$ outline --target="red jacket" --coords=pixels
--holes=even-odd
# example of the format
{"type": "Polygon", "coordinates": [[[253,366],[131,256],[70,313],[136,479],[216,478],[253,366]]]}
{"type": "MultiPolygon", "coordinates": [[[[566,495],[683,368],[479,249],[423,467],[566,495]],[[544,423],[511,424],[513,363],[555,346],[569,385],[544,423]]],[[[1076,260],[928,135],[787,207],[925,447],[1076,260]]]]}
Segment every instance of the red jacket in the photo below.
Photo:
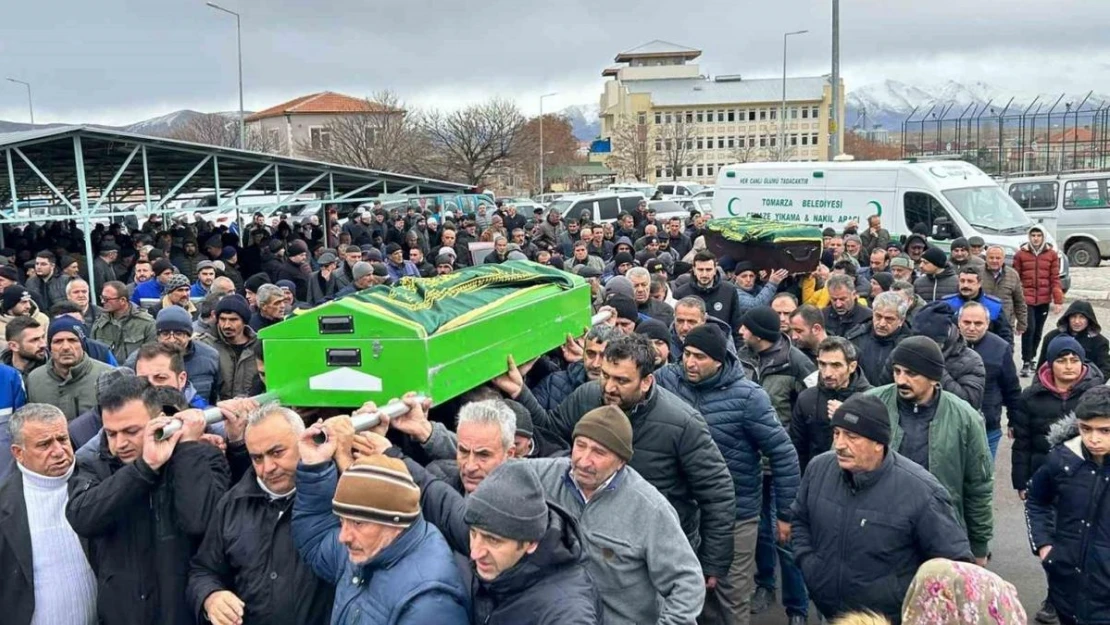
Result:
{"type": "Polygon", "coordinates": [[[1064,297],[1059,275],[1060,263],[1059,255],[1051,245],[1046,243],[1039,254],[1035,254],[1027,243],[1022,245],[1014,257],[1013,266],[1020,277],[1027,304],[1031,306],[1053,303],[1059,305],[1063,303],[1064,297]]]}

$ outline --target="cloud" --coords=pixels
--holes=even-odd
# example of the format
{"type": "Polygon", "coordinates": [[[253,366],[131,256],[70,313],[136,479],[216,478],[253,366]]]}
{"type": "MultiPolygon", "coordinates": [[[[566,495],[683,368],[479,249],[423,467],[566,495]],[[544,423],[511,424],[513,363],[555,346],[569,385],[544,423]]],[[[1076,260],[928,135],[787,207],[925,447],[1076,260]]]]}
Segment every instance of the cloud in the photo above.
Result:
{"type": "MultiPolygon", "coordinates": [[[[322,88],[365,96],[388,87],[413,104],[451,107],[495,95],[519,100],[525,111],[536,112],[539,94],[557,90],[561,95],[546,102],[553,107],[596,102],[602,86],[601,71],[618,51],[658,38],[703,49],[702,69],[713,74],[736,73],[752,77],[781,75],[782,31],[808,28],[811,33],[790,40],[790,73],[828,73],[830,48],[829,0],[787,0],[759,5],[728,0],[699,0],[678,5],[668,0],[560,0],[447,0],[224,0],[224,5],[243,15],[244,81],[247,109],[257,109],[322,88]]],[[[5,8],[6,31],[0,41],[3,72],[34,83],[37,121],[87,121],[123,123],[181,108],[228,110],[238,108],[234,17],[205,7],[202,1],[150,2],[139,0],[17,2],[5,8]]],[[[854,0],[842,3],[842,67],[848,86],[890,78],[906,81],[976,80],[1031,92],[1079,91],[1107,83],[1110,73],[1103,25],[1110,21],[1110,2],[1015,0],[902,2],[854,0]]],[[[20,86],[0,81],[0,119],[26,120],[25,94],[20,86]]]]}

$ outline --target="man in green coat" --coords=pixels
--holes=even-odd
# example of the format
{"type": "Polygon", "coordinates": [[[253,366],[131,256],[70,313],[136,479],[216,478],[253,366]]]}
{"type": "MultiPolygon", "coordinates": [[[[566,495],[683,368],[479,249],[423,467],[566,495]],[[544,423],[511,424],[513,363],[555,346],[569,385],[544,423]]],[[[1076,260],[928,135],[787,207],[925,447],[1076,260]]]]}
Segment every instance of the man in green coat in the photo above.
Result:
{"type": "Polygon", "coordinates": [[[100,374],[114,368],[89,356],[85,351],[86,339],[83,323],[68,315],[62,315],[50,324],[47,335],[47,346],[50,356],[47,364],[32,371],[27,378],[27,397],[29,403],[44,403],[58,406],[69,421],[97,405],[96,382],[100,374]]]}
{"type": "Polygon", "coordinates": [[[100,315],[89,329],[91,337],[107,344],[118,362],[123,363],[144,344],[155,342],[157,338],[154,318],[144,310],[130,301],[127,288],[122,282],[110,281],[102,286],[101,296],[102,308],[105,314],[100,315]]]}
{"type": "Polygon", "coordinates": [[[944,372],[944,358],[936,342],[924,336],[913,336],[902,341],[891,354],[894,383],[873,389],[866,394],[877,396],[887,407],[892,429],[891,448],[927,469],[949,492],[958,520],[966,528],[972,552],[980,565],[986,564],[993,532],[993,515],[992,508],[993,482],[992,463],[982,418],[968,403],[955,395],[941,389],[940,382],[944,372]]]}

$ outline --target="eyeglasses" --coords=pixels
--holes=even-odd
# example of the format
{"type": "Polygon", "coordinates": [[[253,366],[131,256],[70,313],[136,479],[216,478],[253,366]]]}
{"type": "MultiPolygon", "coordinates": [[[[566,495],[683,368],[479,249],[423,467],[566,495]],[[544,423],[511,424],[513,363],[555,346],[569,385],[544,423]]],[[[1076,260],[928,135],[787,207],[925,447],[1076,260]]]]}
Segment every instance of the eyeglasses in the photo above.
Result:
{"type": "Polygon", "coordinates": [[[187,339],[191,337],[192,333],[183,331],[173,330],[162,330],[157,332],[157,336],[160,338],[168,338],[187,339]]]}

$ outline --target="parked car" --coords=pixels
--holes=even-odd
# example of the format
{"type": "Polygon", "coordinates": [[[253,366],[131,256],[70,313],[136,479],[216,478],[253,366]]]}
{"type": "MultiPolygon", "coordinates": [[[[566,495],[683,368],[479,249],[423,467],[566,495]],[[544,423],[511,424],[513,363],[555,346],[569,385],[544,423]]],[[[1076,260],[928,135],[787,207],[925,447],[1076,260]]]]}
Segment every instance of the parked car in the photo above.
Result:
{"type": "Polygon", "coordinates": [[[669,199],[672,197],[692,197],[702,190],[705,186],[698,183],[683,181],[672,181],[670,182],[661,182],[656,185],[655,189],[662,197],[662,199],[669,199]]]}
{"type": "Polygon", "coordinates": [[[550,204],[550,208],[557,210],[564,219],[578,219],[582,211],[587,211],[594,223],[607,223],[614,222],[622,212],[631,212],[635,211],[639,203],[645,199],[642,194],[635,192],[616,193],[612,192],[598,193],[571,197],[554,201],[550,204]]]}

